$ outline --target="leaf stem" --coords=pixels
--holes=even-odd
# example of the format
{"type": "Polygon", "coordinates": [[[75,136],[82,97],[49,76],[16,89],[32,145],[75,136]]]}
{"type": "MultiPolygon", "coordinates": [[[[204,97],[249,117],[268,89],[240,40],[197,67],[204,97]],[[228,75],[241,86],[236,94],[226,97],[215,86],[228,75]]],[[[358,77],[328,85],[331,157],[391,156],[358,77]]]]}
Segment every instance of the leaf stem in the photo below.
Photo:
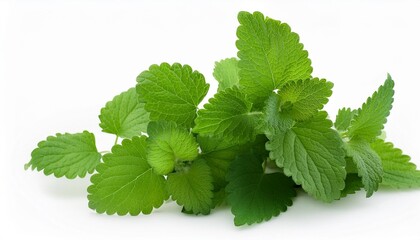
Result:
{"type": "Polygon", "coordinates": [[[119,139],[118,135],[116,135],[116,138],[114,144],[115,146],[117,144],[119,139]]]}

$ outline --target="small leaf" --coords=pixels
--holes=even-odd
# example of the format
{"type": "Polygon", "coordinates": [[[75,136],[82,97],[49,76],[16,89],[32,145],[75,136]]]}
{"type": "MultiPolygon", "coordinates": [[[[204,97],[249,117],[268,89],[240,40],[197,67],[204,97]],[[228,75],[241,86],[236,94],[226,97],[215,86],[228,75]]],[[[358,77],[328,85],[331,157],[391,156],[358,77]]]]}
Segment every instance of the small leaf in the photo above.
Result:
{"type": "Polygon", "coordinates": [[[137,92],[139,93],[141,101],[145,102],[145,108],[150,114],[150,119],[155,121],[162,120],[173,121],[188,128],[192,127],[196,115],[197,107],[208,92],[209,86],[205,81],[204,77],[201,73],[192,70],[190,66],[176,63],[172,65],[163,62],[161,65],[152,65],[148,70],[141,73],[137,78],[137,92]]]}
{"type": "Polygon", "coordinates": [[[55,177],[64,177],[71,179],[78,177],[85,177],[87,173],[92,173],[97,165],[100,161],[101,155],[97,150],[95,143],[95,136],[87,131],[81,133],[71,134],[67,133],[63,134],[56,134],[56,136],[49,136],[45,141],[41,141],[36,149],[31,153],[32,158],[29,163],[25,165],[26,169],[30,167],[39,171],[44,170],[44,174],[47,175],[54,174],[55,177]]]}
{"type": "Polygon", "coordinates": [[[356,174],[347,174],[345,181],[345,188],[342,190],[340,199],[341,198],[343,198],[347,196],[348,195],[356,193],[358,191],[363,188],[363,186],[362,179],[356,174]]]}
{"type": "Polygon", "coordinates": [[[265,174],[262,165],[262,157],[251,153],[247,153],[240,156],[233,162],[227,176],[229,183],[226,188],[228,195],[228,202],[232,207],[231,211],[235,215],[234,222],[236,226],[247,224],[259,223],[270,219],[274,216],[278,216],[281,212],[285,212],[288,207],[292,205],[292,199],[296,194],[293,181],[281,173],[277,172],[275,173],[265,174]]]}
{"type": "Polygon", "coordinates": [[[377,191],[379,184],[382,180],[383,170],[380,157],[378,155],[370,146],[368,142],[362,139],[351,139],[345,146],[347,153],[353,160],[357,167],[358,171],[358,175],[362,178],[362,182],[366,191],[366,196],[368,197],[372,196],[373,192],[377,191]]]}
{"type": "Polygon", "coordinates": [[[198,155],[198,145],[193,135],[186,129],[184,127],[178,126],[173,122],[158,121],[160,122],[150,122],[148,128],[149,139],[148,140],[148,151],[147,160],[157,174],[163,175],[172,172],[177,164],[186,161],[192,161],[196,159],[198,155]]]}
{"type": "Polygon", "coordinates": [[[172,195],[172,199],[176,201],[178,205],[183,206],[186,212],[191,212],[194,214],[208,214],[212,207],[213,189],[211,171],[204,160],[200,159],[193,162],[191,166],[178,172],[168,174],[167,185],[168,192],[172,195]]]}
{"type": "Polygon", "coordinates": [[[146,137],[135,137],[131,140],[127,139],[123,140],[121,145],[116,145],[112,148],[112,152],[103,156],[104,162],[98,165],[96,174],[91,177],[92,184],[88,189],[89,208],[96,210],[99,213],[106,213],[110,215],[117,213],[119,215],[137,215],[141,213],[150,214],[154,208],[159,208],[168,197],[165,187],[165,178],[154,173],[154,172],[147,162],[146,155],[146,137]]]}
{"type": "Polygon", "coordinates": [[[372,96],[367,99],[366,103],[363,104],[362,108],[358,110],[358,114],[354,118],[348,130],[348,133],[351,138],[355,137],[362,138],[368,141],[368,142],[372,142],[376,137],[380,135],[385,123],[386,123],[386,119],[389,114],[392,107],[394,91],[393,89],[394,85],[394,82],[388,74],[388,77],[384,84],[385,85],[380,86],[378,90],[372,96]]]}
{"type": "Polygon", "coordinates": [[[104,132],[115,134],[120,137],[125,138],[132,138],[133,136],[137,136],[141,134],[141,132],[146,132],[149,119],[149,114],[144,108],[144,103],[140,103],[135,88],[130,88],[129,90],[118,95],[111,101],[108,102],[105,107],[101,109],[101,113],[99,117],[101,122],[100,126],[104,132]]]}
{"type": "Polygon", "coordinates": [[[333,83],[329,82],[324,79],[312,78],[314,79],[298,80],[300,81],[290,82],[283,86],[279,91],[280,101],[285,104],[291,104],[290,109],[284,110],[295,120],[302,121],[310,118],[328,102],[328,99],[332,94],[333,83]]]}
{"type": "Polygon", "coordinates": [[[371,146],[379,156],[382,162],[384,173],[383,178],[382,185],[394,188],[407,188],[420,187],[420,171],[416,169],[416,165],[409,160],[411,160],[410,156],[403,154],[402,150],[394,147],[393,143],[387,142],[379,139],[371,144],[371,146]]]}
{"type": "Polygon", "coordinates": [[[204,105],[204,109],[199,110],[197,119],[196,120],[196,125],[193,130],[196,133],[204,135],[220,135],[236,143],[243,143],[254,140],[257,133],[256,128],[258,124],[258,118],[262,114],[258,112],[251,112],[252,105],[253,104],[246,100],[245,94],[241,93],[237,87],[234,87],[220,92],[210,99],[208,103],[204,105]]]}
{"type": "Polygon", "coordinates": [[[357,114],[357,110],[352,110],[349,108],[341,108],[343,109],[339,109],[334,125],[337,130],[342,131],[347,131],[348,127],[350,126],[351,122],[356,114],[357,114]]]}
{"type": "Polygon", "coordinates": [[[225,59],[215,63],[215,67],[213,73],[214,78],[219,82],[218,89],[218,91],[221,91],[231,87],[239,85],[239,73],[238,60],[235,58],[228,58],[226,59],[225,59]]]}

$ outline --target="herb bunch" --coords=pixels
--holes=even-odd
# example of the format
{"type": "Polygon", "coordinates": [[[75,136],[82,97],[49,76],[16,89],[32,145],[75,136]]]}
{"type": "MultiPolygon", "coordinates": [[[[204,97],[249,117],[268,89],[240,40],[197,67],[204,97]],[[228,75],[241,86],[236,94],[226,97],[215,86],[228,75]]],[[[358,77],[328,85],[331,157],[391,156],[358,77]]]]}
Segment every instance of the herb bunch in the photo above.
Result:
{"type": "Polygon", "coordinates": [[[152,66],[137,77],[137,85],[118,95],[102,108],[99,117],[102,131],[117,136],[111,152],[104,154],[98,152],[95,143],[95,136],[89,132],[57,134],[41,141],[31,155],[31,161],[24,167],[43,171],[47,175],[72,179],[93,173],[88,191],[89,207],[99,213],[126,215],[149,214],[170,198],[182,207],[182,212],[190,214],[209,214],[212,209],[224,204],[230,205],[237,226],[262,222],[278,215],[292,205],[296,192],[300,188],[314,198],[324,202],[333,202],[364,188],[368,198],[382,186],[397,188],[420,187],[420,173],[407,155],[383,138],[383,128],[392,107],[394,91],[394,82],[389,74],[382,86],[358,109],[340,108],[334,124],[329,118],[327,113],[322,110],[332,93],[333,84],[326,80],[312,76],[311,61],[298,36],[288,25],[264,16],[260,13],[239,12],[238,18],[240,25],[237,30],[237,58],[229,58],[216,62],[213,75],[219,83],[218,91],[201,110],[197,108],[210,89],[204,76],[187,65],[164,63],[152,66]]]}

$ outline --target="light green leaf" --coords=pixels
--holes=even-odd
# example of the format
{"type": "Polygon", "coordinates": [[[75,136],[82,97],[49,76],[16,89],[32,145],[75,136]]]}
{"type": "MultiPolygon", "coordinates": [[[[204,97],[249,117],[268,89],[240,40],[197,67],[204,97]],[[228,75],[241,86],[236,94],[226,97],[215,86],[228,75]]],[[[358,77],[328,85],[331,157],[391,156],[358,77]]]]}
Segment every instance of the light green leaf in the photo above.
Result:
{"type": "Polygon", "coordinates": [[[231,206],[231,212],[235,215],[234,222],[236,226],[247,224],[259,223],[270,219],[274,216],[278,216],[281,212],[285,212],[288,206],[292,206],[292,199],[296,194],[293,181],[281,173],[277,172],[275,173],[265,174],[262,166],[263,158],[250,152],[235,159],[231,166],[227,176],[229,183],[226,188],[228,195],[228,202],[231,206]]]}
{"type": "Polygon", "coordinates": [[[237,87],[234,87],[220,92],[210,99],[208,103],[204,105],[204,109],[199,110],[197,119],[196,120],[196,125],[193,130],[195,132],[204,135],[220,135],[233,141],[236,143],[242,143],[253,140],[257,134],[256,128],[258,122],[258,118],[262,114],[259,112],[251,112],[252,105],[253,104],[246,100],[245,94],[241,93],[237,87]]]}
{"type": "Polygon", "coordinates": [[[101,122],[100,126],[104,132],[111,133],[123,138],[129,138],[140,135],[142,132],[146,132],[149,119],[149,114],[144,108],[144,103],[140,103],[135,88],[130,88],[129,90],[118,95],[111,101],[107,102],[106,106],[101,109],[101,113],[99,116],[101,122]]]}
{"type": "Polygon", "coordinates": [[[352,110],[349,108],[341,108],[343,109],[339,109],[334,125],[337,130],[342,131],[347,131],[348,127],[349,127],[351,122],[356,114],[357,114],[357,110],[352,110]]]}
{"type": "Polygon", "coordinates": [[[394,147],[392,143],[388,142],[379,139],[371,144],[371,146],[379,156],[381,159],[384,171],[383,180],[381,184],[382,185],[394,188],[409,188],[420,187],[420,171],[416,169],[416,165],[409,160],[411,160],[410,156],[403,154],[402,150],[394,147]]]}
{"type": "Polygon", "coordinates": [[[351,173],[352,174],[347,174],[345,181],[345,188],[342,190],[340,199],[341,198],[343,198],[347,196],[348,195],[356,193],[358,191],[363,188],[363,185],[362,180],[357,174],[351,173]]]}
{"type": "Polygon", "coordinates": [[[239,85],[239,73],[238,60],[235,58],[229,58],[225,59],[215,63],[215,67],[213,73],[214,78],[219,82],[218,91],[221,91],[231,87],[239,85]]]}
{"type": "Polygon", "coordinates": [[[316,114],[318,110],[322,109],[324,105],[328,102],[328,99],[332,94],[333,83],[327,81],[324,79],[313,78],[315,79],[311,79],[301,80],[294,82],[290,82],[285,85],[280,89],[279,94],[283,106],[289,106],[288,109],[281,109],[288,113],[295,120],[301,121],[306,120],[316,114]]]}
{"type": "Polygon", "coordinates": [[[137,78],[137,92],[139,93],[141,100],[145,102],[145,109],[150,112],[150,119],[155,121],[160,120],[164,120],[173,121],[188,128],[192,127],[196,115],[197,107],[208,92],[209,86],[205,81],[204,77],[201,73],[192,70],[190,66],[186,65],[181,65],[177,63],[170,65],[165,62],[160,65],[152,65],[148,70],[141,73],[137,78]]]}
{"type": "Polygon", "coordinates": [[[167,186],[168,192],[172,195],[172,199],[176,201],[178,205],[183,206],[186,212],[191,212],[194,214],[208,214],[212,207],[213,189],[211,171],[203,159],[195,160],[190,167],[186,167],[174,173],[169,174],[167,180],[167,186]]]}
{"type": "Polygon", "coordinates": [[[31,157],[32,157],[29,163],[25,165],[25,169],[30,167],[39,171],[44,170],[44,174],[47,175],[54,174],[55,177],[64,177],[71,179],[78,177],[85,177],[87,173],[92,173],[97,165],[100,161],[101,155],[97,150],[95,143],[95,138],[93,134],[87,131],[81,133],[71,134],[67,133],[63,134],[56,134],[56,136],[50,136],[44,141],[38,142],[38,148],[32,151],[31,157]]]}
{"type": "Polygon", "coordinates": [[[165,178],[154,173],[154,172],[147,162],[146,155],[146,137],[135,137],[131,140],[127,139],[123,140],[121,145],[116,145],[112,148],[112,152],[103,156],[103,163],[98,165],[96,174],[91,177],[92,184],[88,189],[89,207],[101,213],[124,215],[128,214],[132,215],[145,214],[150,214],[154,208],[159,208],[168,197],[165,187],[165,178]]]}
{"type": "Polygon", "coordinates": [[[347,151],[347,155],[351,157],[356,165],[358,170],[358,175],[362,178],[362,182],[366,191],[366,197],[370,197],[378,188],[380,182],[381,184],[383,174],[383,170],[380,157],[378,155],[370,146],[368,142],[362,139],[351,139],[345,146],[347,151]]]}
{"type": "Polygon", "coordinates": [[[389,114],[392,107],[394,91],[393,89],[394,85],[394,82],[388,74],[388,77],[384,84],[370,97],[367,100],[363,105],[361,109],[358,110],[358,114],[354,118],[348,130],[348,133],[351,138],[356,137],[363,138],[369,142],[373,141],[376,137],[380,135],[385,123],[386,123],[386,119],[389,114]]]}
{"type": "Polygon", "coordinates": [[[274,90],[279,88],[288,81],[292,81],[309,78],[312,72],[311,62],[308,56],[308,52],[303,49],[303,45],[299,41],[299,36],[291,30],[287,24],[269,18],[258,12],[251,13],[245,12],[240,12],[238,18],[240,25],[237,30],[237,35],[238,39],[236,45],[238,49],[240,85],[253,103],[259,105],[263,104],[265,100],[274,90]]]}
{"type": "Polygon", "coordinates": [[[344,187],[344,179],[346,174],[345,167],[344,151],[342,149],[342,141],[335,130],[331,130],[332,122],[328,120],[326,112],[320,112],[316,115],[307,121],[295,123],[291,128],[283,127],[289,125],[284,123],[286,120],[281,119],[276,128],[267,129],[267,136],[270,141],[267,143],[266,147],[270,152],[270,158],[276,161],[277,165],[282,168],[287,176],[292,176],[294,181],[298,184],[301,184],[303,189],[315,198],[326,202],[330,202],[340,197],[341,191],[344,187]]]}
{"type": "Polygon", "coordinates": [[[182,162],[195,160],[198,155],[198,145],[193,135],[186,129],[184,127],[178,126],[173,122],[168,122],[164,121],[154,122],[149,122],[148,131],[149,136],[148,141],[148,151],[147,160],[157,174],[163,175],[172,172],[178,164],[182,164],[182,162]]]}

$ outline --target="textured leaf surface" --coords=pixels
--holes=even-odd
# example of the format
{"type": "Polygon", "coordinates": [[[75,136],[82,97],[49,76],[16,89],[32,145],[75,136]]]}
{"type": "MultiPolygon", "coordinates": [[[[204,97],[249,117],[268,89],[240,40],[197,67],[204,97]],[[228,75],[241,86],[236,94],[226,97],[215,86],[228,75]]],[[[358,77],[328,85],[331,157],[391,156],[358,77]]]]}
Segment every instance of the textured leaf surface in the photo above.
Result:
{"type": "Polygon", "coordinates": [[[150,122],[148,128],[149,139],[148,140],[148,154],[147,159],[149,164],[151,165],[155,172],[162,175],[167,174],[173,171],[177,163],[185,161],[194,161],[198,155],[198,145],[193,135],[188,130],[183,127],[178,126],[173,122],[160,121],[158,122],[150,122]]]}
{"type": "Polygon", "coordinates": [[[105,107],[101,109],[100,120],[100,126],[104,132],[111,133],[123,138],[129,138],[140,135],[142,132],[147,132],[147,125],[149,121],[149,114],[144,108],[144,103],[140,103],[137,93],[135,88],[130,88],[129,90],[118,95],[111,101],[108,102],[105,107]]]}
{"type": "Polygon", "coordinates": [[[137,78],[137,92],[139,93],[141,100],[145,102],[145,109],[150,112],[150,119],[155,121],[160,120],[170,120],[187,127],[192,127],[196,115],[197,107],[208,92],[209,86],[205,81],[204,76],[198,72],[192,70],[190,66],[176,63],[171,66],[166,63],[159,65],[152,65],[148,70],[141,73],[137,78]]]}
{"type": "Polygon", "coordinates": [[[146,137],[141,137],[135,137],[131,140],[126,139],[122,141],[122,145],[115,145],[112,149],[112,153],[104,155],[102,163],[98,165],[96,174],[91,177],[92,184],[88,189],[89,207],[101,213],[124,215],[128,214],[133,215],[137,215],[141,213],[148,214],[152,212],[153,208],[159,208],[168,197],[165,187],[165,177],[155,174],[147,162],[146,155],[146,137]]]}
{"type": "Polygon", "coordinates": [[[220,137],[199,136],[197,139],[201,149],[200,157],[204,159],[211,170],[213,178],[215,190],[225,187],[226,183],[225,177],[231,163],[236,157],[243,149],[243,146],[237,145],[220,137]]]}
{"type": "Polygon", "coordinates": [[[348,132],[350,137],[357,137],[362,138],[370,142],[376,137],[380,135],[385,123],[386,123],[386,119],[389,114],[392,107],[394,91],[393,89],[394,85],[394,82],[388,74],[388,77],[384,84],[370,97],[367,100],[362,106],[362,108],[358,110],[358,114],[354,118],[349,128],[348,132]]]}
{"type": "Polygon", "coordinates": [[[228,58],[226,59],[225,59],[215,63],[215,67],[213,73],[214,78],[218,81],[219,85],[218,86],[218,91],[221,91],[231,87],[236,86],[239,84],[239,73],[238,60],[235,58],[228,58]]]}
{"type": "Polygon", "coordinates": [[[252,105],[253,104],[246,100],[245,94],[241,93],[237,87],[235,87],[218,93],[205,104],[203,109],[199,110],[197,119],[196,120],[196,125],[193,130],[195,132],[204,135],[222,135],[223,137],[231,139],[231,141],[240,142],[244,142],[253,140],[257,134],[256,129],[258,118],[261,114],[255,112],[251,112],[252,105]]]}
{"type": "Polygon", "coordinates": [[[334,130],[331,129],[333,123],[327,117],[326,112],[320,112],[309,120],[297,123],[291,128],[286,128],[282,127],[282,120],[278,123],[280,127],[274,128],[272,132],[268,132],[267,136],[270,141],[266,145],[268,151],[270,151],[270,158],[275,160],[278,166],[284,168],[284,173],[288,176],[292,176],[294,180],[297,184],[301,184],[303,189],[315,198],[326,202],[330,202],[340,197],[341,191],[344,187],[345,167],[344,151],[342,149],[342,141],[334,130]]]}
{"type": "Polygon", "coordinates": [[[318,110],[322,109],[324,105],[328,102],[328,99],[332,94],[333,83],[327,81],[324,79],[313,78],[315,79],[311,79],[301,80],[297,81],[288,83],[280,89],[279,94],[283,106],[288,106],[288,109],[282,109],[285,111],[295,120],[301,121],[306,120],[316,114],[318,110]]]}
{"type": "Polygon", "coordinates": [[[29,163],[25,165],[26,169],[30,167],[39,171],[43,170],[46,175],[54,174],[55,177],[62,177],[64,176],[70,179],[76,178],[77,176],[82,177],[86,176],[87,173],[92,173],[97,165],[100,161],[101,155],[97,150],[95,143],[95,138],[93,134],[86,131],[81,133],[71,134],[67,133],[63,134],[56,134],[56,136],[50,136],[44,141],[38,142],[38,147],[32,152],[31,157],[32,157],[29,163]]]}
{"type": "Polygon", "coordinates": [[[370,145],[374,149],[381,159],[383,167],[384,173],[383,178],[382,185],[394,188],[405,188],[420,187],[420,171],[416,170],[416,166],[414,163],[410,162],[411,158],[407,155],[403,154],[402,150],[394,147],[392,143],[388,142],[378,139],[370,145]]]}
{"type": "Polygon", "coordinates": [[[231,212],[235,215],[234,222],[236,226],[247,224],[259,223],[270,219],[274,216],[278,216],[281,212],[285,212],[288,206],[292,206],[292,198],[296,196],[294,186],[294,182],[283,174],[278,172],[265,175],[262,166],[262,158],[253,154],[247,154],[239,157],[233,162],[227,176],[229,183],[226,188],[228,195],[228,201],[231,206],[231,212]]]}
{"type": "Polygon", "coordinates": [[[363,187],[362,179],[356,174],[349,174],[346,176],[345,183],[345,188],[342,190],[340,199],[341,198],[343,198],[347,196],[348,195],[353,194],[362,189],[363,187]]]}
{"type": "Polygon", "coordinates": [[[381,160],[377,153],[372,149],[367,141],[360,139],[353,139],[346,144],[347,154],[352,158],[357,167],[358,171],[358,175],[362,178],[362,182],[366,191],[366,196],[368,197],[372,196],[373,192],[377,191],[380,182],[382,181],[383,171],[381,160]]]}
{"type": "Polygon", "coordinates": [[[167,186],[168,192],[172,195],[172,199],[176,201],[178,205],[183,206],[187,212],[191,212],[194,214],[208,214],[212,207],[213,189],[211,171],[204,160],[200,159],[193,162],[190,168],[187,168],[182,171],[169,174],[167,180],[167,186]]]}
{"type": "Polygon", "coordinates": [[[349,108],[341,108],[343,109],[339,109],[334,125],[337,130],[342,131],[346,131],[350,125],[354,117],[357,113],[357,110],[352,110],[349,108]]]}
{"type": "Polygon", "coordinates": [[[246,94],[250,97],[251,101],[257,104],[262,104],[267,97],[276,89],[280,88],[285,82],[309,78],[312,72],[311,62],[308,56],[308,52],[303,49],[303,45],[299,41],[299,36],[291,31],[290,27],[286,24],[266,17],[259,12],[250,13],[246,12],[240,12],[238,18],[240,25],[237,30],[237,35],[238,39],[236,45],[238,49],[240,85],[242,86],[246,94]]]}

